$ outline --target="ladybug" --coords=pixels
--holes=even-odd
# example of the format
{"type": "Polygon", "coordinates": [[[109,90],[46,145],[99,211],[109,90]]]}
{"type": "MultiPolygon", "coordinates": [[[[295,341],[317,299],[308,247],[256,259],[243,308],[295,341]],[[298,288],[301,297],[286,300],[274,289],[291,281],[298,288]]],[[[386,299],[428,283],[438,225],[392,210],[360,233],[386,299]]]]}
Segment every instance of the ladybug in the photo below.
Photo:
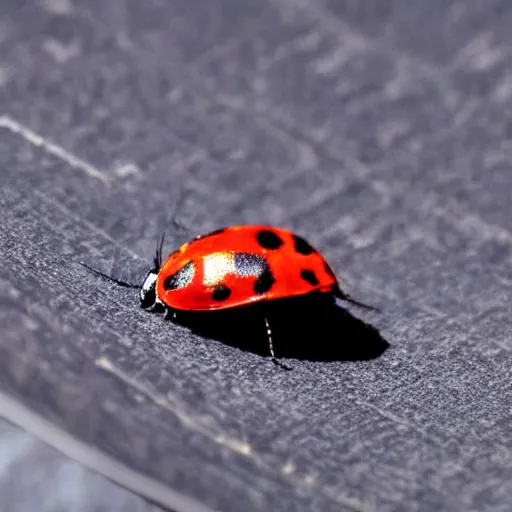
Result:
{"type": "MultiPolygon", "coordinates": [[[[289,230],[261,225],[242,225],[223,228],[198,237],[184,244],[162,261],[163,235],[157,248],[153,266],[146,275],[141,285],[134,285],[114,278],[85,265],[90,270],[122,286],[140,289],[140,306],[145,309],[153,309],[174,317],[181,311],[210,311],[241,307],[260,302],[295,297],[313,293],[329,294],[368,309],[377,309],[355,300],[342,291],[332,269],[321,254],[305,239],[289,230]]],[[[269,351],[273,361],[277,362],[273,346],[271,329],[268,320],[264,318],[268,335],[269,351]]]]}

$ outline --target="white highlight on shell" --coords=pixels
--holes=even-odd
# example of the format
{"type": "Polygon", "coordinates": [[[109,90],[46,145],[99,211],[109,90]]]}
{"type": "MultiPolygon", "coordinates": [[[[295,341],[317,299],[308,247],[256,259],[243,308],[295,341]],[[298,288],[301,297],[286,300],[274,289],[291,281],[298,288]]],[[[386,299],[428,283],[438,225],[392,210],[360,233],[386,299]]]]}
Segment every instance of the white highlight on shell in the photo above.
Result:
{"type": "Polygon", "coordinates": [[[204,257],[204,275],[203,282],[205,286],[214,286],[222,281],[227,274],[234,273],[236,270],[233,255],[228,253],[215,253],[204,257]]]}

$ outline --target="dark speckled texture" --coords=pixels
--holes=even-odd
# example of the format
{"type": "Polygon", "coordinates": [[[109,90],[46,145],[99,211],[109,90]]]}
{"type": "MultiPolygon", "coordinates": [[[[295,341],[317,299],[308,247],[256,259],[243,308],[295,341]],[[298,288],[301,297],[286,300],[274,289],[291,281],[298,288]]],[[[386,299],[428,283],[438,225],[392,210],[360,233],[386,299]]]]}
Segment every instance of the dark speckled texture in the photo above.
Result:
{"type": "MultiPolygon", "coordinates": [[[[224,512],[285,510],[386,512],[469,511],[509,512],[512,508],[512,314],[512,210],[511,123],[512,5],[509,0],[366,0],[194,0],[2,0],[0,14],[0,389],[84,443],[173,490],[224,512]],[[260,355],[205,338],[139,309],[137,292],[107,283],[77,264],[82,261],[127,280],[140,280],[150,264],[162,224],[168,223],[168,252],[190,237],[235,223],[273,224],[294,230],[322,250],[348,294],[382,308],[381,314],[350,308],[353,314],[376,327],[391,346],[378,358],[359,361],[286,359],[294,371],[284,372],[260,355]],[[190,235],[178,230],[176,222],[190,228],[190,235]]],[[[312,348],[325,342],[326,330],[311,330],[316,315],[298,314],[291,317],[295,333],[307,332],[312,348]]],[[[355,344],[352,330],[341,321],[332,337],[332,348],[355,344]]],[[[115,510],[120,499],[142,507],[136,496],[105,494],[104,510],[115,510]]],[[[234,333],[240,341],[265,326],[246,324],[234,333]]],[[[83,495],[82,510],[93,510],[89,495],[83,495]]],[[[11,512],[24,496],[11,494],[11,512]]],[[[25,478],[33,478],[33,466],[25,465],[25,478]]]]}

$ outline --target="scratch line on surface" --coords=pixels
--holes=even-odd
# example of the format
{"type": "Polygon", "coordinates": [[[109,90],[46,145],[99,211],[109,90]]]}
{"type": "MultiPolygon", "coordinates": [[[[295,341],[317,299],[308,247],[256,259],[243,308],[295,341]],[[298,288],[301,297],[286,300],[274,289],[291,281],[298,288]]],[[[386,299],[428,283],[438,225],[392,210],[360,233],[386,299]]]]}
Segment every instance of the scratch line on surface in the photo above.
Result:
{"type": "MultiPolygon", "coordinates": [[[[464,205],[452,198],[448,203],[442,204],[439,200],[439,204],[433,205],[433,211],[438,217],[445,218],[451,218],[454,225],[458,226],[461,230],[474,228],[484,240],[486,238],[492,238],[512,245],[512,232],[505,228],[487,221],[464,205]]],[[[436,193],[435,199],[438,199],[436,193]]]]}
{"type": "Polygon", "coordinates": [[[437,68],[418,56],[401,50],[385,41],[380,38],[372,38],[352,26],[320,3],[308,0],[286,0],[288,4],[304,9],[310,16],[321,24],[328,33],[332,34],[339,39],[344,38],[356,47],[361,47],[379,51],[383,51],[388,53],[398,61],[415,66],[435,80],[443,93],[452,92],[458,95],[462,95],[458,90],[453,87],[450,76],[441,69],[437,68]]]}
{"type": "Polygon", "coordinates": [[[384,411],[378,407],[370,403],[364,401],[357,400],[355,402],[364,407],[370,408],[382,416],[388,419],[394,423],[404,426],[415,431],[420,434],[426,439],[430,440],[438,446],[442,445],[441,440],[436,437],[429,434],[422,429],[410,423],[410,422],[391,413],[384,411]]]}
{"type": "Polygon", "coordinates": [[[202,503],[175,490],[171,487],[130,467],[125,463],[116,460],[110,455],[98,449],[53,423],[8,394],[0,390],[0,412],[2,417],[28,432],[68,457],[110,479],[117,484],[167,509],[195,512],[215,512],[202,503]]]}
{"type": "Polygon", "coordinates": [[[72,167],[83,171],[90,176],[98,179],[108,186],[112,181],[95,167],[83,160],[61,147],[49,141],[22,124],[10,117],[5,115],[0,115],[0,128],[4,128],[20,136],[25,140],[34,146],[42,148],[54,156],[67,163],[72,167]]]}
{"type": "MultiPolygon", "coordinates": [[[[165,397],[154,392],[140,382],[128,375],[124,371],[116,367],[107,357],[101,357],[95,360],[95,365],[110,374],[148,398],[156,405],[170,412],[185,426],[203,435],[218,444],[226,447],[238,454],[251,459],[258,467],[263,468],[270,474],[276,471],[276,465],[265,462],[258,454],[254,452],[249,444],[241,440],[218,434],[199,423],[189,414],[178,408],[165,397]]],[[[333,493],[330,489],[320,486],[318,490],[327,498],[356,512],[364,512],[368,510],[366,505],[358,500],[338,493],[333,493]]],[[[294,472],[295,466],[290,462],[282,469],[281,474],[293,485],[312,487],[316,480],[310,476],[301,476],[294,472]]]]}
{"type": "MultiPolygon", "coordinates": [[[[471,228],[478,232],[482,240],[489,239],[494,239],[512,244],[512,232],[506,228],[489,222],[473,211],[471,208],[455,199],[451,198],[448,203],[439,193],[429,190],[428,194],[432,201],[428,206],[428,212],[438,217],[450,221],[451,224],[467,232],[471,228]]],[[[372,185],[382,198],[389,202],[398,197],[403,197],[407,198],[407,203],[412,202],[416,205],[418,204],[418,198],[407,194],[407,186],[402,183],[397,183],[392,189],[387,182],[379,178],[372,177],[372,181],[372,185]]],[[[370,177],[372,176],[371,169],[356,157],[347,152],[341,157],[344,162],[349,164],[349,167],[356,168],[359,172],[361,176],[370,177]]],[[[329,229],[325,232],[330,236],[335,233],[336,229],[329,229]]],[[[422,192],[422,200],[427,195],[422,192]]],[[[320,235],[320,239],[324,238],[320,235]]]]}
{"type": "Polygon", "coordinates": [[[218,444],[226,446],[237,453],[247,456],[251,456],[251,447],[249,444],[237,439],[218,434],[202,425],[189,414],[185,412],[173,404],[166,398],[162,395],[155,393],[140,382],[128,375],[122,370],[113,365],[111,361],[104,357],[95,360],[96,366],[118,378],[120,380],[148,398],[158,406],[170,412],[185,426],[204,435],[218,444]]]}

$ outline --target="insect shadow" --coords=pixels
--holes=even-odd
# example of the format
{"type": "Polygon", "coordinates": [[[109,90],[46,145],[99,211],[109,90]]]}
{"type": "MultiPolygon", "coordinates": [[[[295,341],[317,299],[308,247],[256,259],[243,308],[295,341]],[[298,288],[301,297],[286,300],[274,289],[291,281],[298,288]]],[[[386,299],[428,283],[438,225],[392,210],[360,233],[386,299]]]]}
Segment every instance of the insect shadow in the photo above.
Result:
{"type": "Polygon", "coordinates": [[[265,321],[266,317],[271,327],[274,349],[277,358],[291,358],[314,361],[346,361],[369,360],[379,357],[390,345],[380,334],[376,328],[351,315],[347,310],[337,305],[332,296],[312,295],[273,301],[263,304],[257,304],[233,309],[199,313],[179,311],[174,321],[188,328],[195,333],[259,355],[269,356],[269,351],[265,321]]]}

